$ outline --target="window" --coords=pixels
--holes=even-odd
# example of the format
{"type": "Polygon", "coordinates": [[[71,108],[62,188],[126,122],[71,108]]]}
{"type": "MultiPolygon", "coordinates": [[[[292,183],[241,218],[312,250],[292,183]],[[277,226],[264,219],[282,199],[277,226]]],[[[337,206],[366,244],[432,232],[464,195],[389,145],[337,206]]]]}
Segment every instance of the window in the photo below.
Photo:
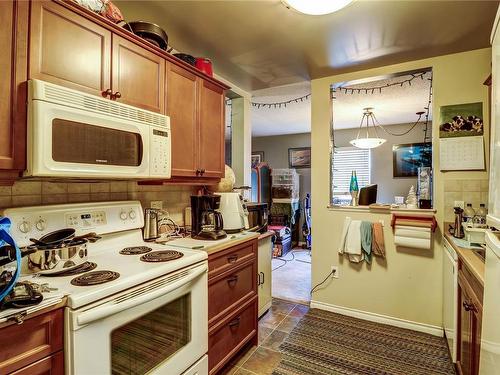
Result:
{"type": "Polygon", "coordinates": [[[336,147],[333,155],[332,166],[332,204],[350,204],[351,198],[349,191],[351,175],[352,171],[356,171],[358,181],[358,185],[360,188],[370,184],[370,149],[361,149],[353,147],[336,147]]]}

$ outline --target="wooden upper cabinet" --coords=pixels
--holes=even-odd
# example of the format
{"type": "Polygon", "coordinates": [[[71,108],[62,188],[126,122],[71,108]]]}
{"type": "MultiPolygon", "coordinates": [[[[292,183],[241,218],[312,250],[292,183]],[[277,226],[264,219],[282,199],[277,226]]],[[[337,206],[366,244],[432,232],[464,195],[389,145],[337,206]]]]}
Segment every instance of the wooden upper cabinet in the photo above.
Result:
{"type": "Polygon", "coordinates": [[[0,56],[0,70],[2,74],[0,81],[0,131],[0,183],[8,183],[8,180],[14,180],[25,167],[26,127],[26,92],[27,52],[28,14],[29,3],[22,1],[0,1],[0,45],[2,49],[0,56]]]}
{"type": "Polygon", "coordinates": [[[172,141],[172,176],[183,177],[192,177],[197,175],[197,150],[198,146],[197,135],[197,105],[198,81],[195,75],[173,64],[167,64],[167,113],[170,118],[172,141]]]}
{"type": "Polygon", "coordinates": [[[119,92],[120,96],[117,101],[155,112],[164,113],[165,105],[165,60],[161,57],[117,35],[113,35],[112,80],[112,89],[114,93],[119,92]]]}
{"type": "Polygon", "coordinates": [[[32,4],[30,34],[30,54],[29,77],[46,81],[93,94],[99,95],[110,87],[111,32],[78,15],[58,4],[48,1],[34,1],[32,4]]]}
{"type": "Polygon", "coordinates": [[[204,80],[200,85],[199,128],[199,140],[200,144],[198,158],[199,167],[202,171],[202,177],[220,178],[224,176],[224,168],[225,164],[224,151],[224,134],[225,120],[224,91],[222,88],[204,80]]]}

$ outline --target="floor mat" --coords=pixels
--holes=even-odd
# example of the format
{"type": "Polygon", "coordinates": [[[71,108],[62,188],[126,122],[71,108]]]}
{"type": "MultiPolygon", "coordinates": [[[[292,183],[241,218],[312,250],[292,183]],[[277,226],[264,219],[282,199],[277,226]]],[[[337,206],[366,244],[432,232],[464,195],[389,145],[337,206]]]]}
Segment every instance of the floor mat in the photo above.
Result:
{"type": "Polygon", "coordinates": [[[272,375],[307,375],[361,374],[374,375],[378,374],[403,375],[456,374],[444,338],[423,333],[359,319],[312,308],[301,320],[280,347],[283,357],[272,375]]]}

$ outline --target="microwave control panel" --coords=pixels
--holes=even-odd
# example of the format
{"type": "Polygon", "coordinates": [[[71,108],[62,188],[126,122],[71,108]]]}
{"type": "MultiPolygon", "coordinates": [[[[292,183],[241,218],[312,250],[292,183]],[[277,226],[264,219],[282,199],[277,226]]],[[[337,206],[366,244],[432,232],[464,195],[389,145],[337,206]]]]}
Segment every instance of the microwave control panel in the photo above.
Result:
{"type": "Polygon", "coordinates": [[[150,165],[150,177],[159,177],[170,178],[171,175],[170,160],[171,140],[168,128],[162,129],[155,129],[152,129],[150,144],[151,148],[150,158],[151,156],[150,165]]]}

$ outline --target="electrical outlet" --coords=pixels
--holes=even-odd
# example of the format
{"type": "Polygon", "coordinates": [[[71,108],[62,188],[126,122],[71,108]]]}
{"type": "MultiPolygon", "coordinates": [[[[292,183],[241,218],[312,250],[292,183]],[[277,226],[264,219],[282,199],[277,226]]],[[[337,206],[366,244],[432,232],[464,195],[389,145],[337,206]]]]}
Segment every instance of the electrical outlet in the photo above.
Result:
{"type": "Polygon", "coordinates": [[[337,266],[331,266],[331,270],[332,272],[331,277],[333,278],[337,278],[338,280],[339,276],[339,267],[337,266]]]}
{"type": "Polygon", "coordinates": [[[159,209],[159,210],[163,209],[163,201],[159,200],[157,201],[151,201],[151,208],[155,209],[159,209]]]}
{"type": "Polygon", "coordinates": [[[454,201],[454,207],[459,207],[463,209],[465,208],[464,201],[454,201]]]}

